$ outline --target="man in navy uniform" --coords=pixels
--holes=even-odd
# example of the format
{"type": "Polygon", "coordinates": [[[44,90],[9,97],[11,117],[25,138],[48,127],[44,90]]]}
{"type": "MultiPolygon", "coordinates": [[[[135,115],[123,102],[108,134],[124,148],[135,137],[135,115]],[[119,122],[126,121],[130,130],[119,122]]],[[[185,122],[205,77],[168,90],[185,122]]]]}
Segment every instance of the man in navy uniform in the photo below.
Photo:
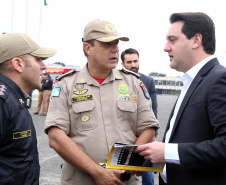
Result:
{"type": "Polygon", "coordinates": [[[35,185],[39,185],[39,178],[40,170],[37,147],[37,142],[36,133],[31,116],[28,111],[26,99],[29,97],[28,93],[32,90],[41,88],[40,75],[42,75],[42,71],[45,70],[46,66],[43,62],[43,60],[54,55],[57,51],[55,49],[43,48],[39,46],[26,34],[10,33],[3,33],[0,37],[0,184],[35,185]]]}

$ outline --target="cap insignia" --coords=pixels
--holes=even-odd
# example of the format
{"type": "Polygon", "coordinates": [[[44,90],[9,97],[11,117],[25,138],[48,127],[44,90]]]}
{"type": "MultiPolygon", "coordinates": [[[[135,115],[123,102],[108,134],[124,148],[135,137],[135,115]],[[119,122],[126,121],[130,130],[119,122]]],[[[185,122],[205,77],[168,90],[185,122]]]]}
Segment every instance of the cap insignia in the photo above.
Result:
{"type": "Polygon", "coordinates": [[[105,31],[110,32],[116,32],[116,31],[115,27],[111,24],[105,24],[105,31]]]}

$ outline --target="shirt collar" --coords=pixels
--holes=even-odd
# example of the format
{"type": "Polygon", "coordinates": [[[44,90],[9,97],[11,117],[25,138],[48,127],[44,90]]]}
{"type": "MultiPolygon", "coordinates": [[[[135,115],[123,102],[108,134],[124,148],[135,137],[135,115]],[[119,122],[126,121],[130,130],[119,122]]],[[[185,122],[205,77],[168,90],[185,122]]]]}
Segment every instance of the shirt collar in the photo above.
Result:
{"type": "Polygon", "coordinates": [[[25,99],[31,99],[31,97],[26,93],[22,90],[22,91],[24,95],[25,99]]]}
{"type": "Polygon", "coordinates": [[[203,66],[212,59],[216,57],[213,55],[212,55],[208,57],[203,60],[194,66],[189,70],[181,77],[181,81],[183,82],[184,86],[190,85],[190,84],[198,73],[203,66]]]}
{"type": "Polygon", "coordinates": [[[194,66],[188,71],[187,72],[187,73],[193,80],[195,77],[198,73],[201,68],[209,61],[214,58],[216,57],[213,55],[212,55],[208,57],[203,60],[194,66]]]}
{"type": "MultiPolygon", "coordinates": [[[[77,79],[76,78],[76,83],[85,83],[95,85],[95,84],[99,86],[99,84],[94,78],[90,76],[88,69],[88,64],[84,66],[80,71],[80,73],[77,79]]],[[[110,74],[109,75],[102,84],[109,83],[110,81],[122,79],[122,77],[118,69],[112,69],[110,74]]]]}

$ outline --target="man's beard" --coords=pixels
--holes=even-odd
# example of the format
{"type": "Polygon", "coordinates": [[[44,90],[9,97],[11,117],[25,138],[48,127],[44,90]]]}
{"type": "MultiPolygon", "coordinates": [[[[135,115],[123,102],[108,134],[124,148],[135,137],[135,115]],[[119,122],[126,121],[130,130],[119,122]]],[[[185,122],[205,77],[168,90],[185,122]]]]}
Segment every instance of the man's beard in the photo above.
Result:
{"type": "Polygon", "coordinates": [[[138,73],[139,68],[133,67],[129,70],[134,72],[137,73],[138,73]]]}

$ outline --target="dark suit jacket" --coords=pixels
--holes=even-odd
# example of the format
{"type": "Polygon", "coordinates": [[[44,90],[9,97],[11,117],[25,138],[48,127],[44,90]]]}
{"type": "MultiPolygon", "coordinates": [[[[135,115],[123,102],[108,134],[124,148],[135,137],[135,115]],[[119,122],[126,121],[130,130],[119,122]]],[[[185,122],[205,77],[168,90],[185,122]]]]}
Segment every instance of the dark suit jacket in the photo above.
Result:
{"type": "MultiPolygon", "coordinates": [[[[166,164],[167,176],[167,185],[225,185],[226,183],[226,71],[225,67],[221,66],[216,58],[211,60],[200,70],[191,84],[183,100],[177,115],[170,139],[169,138],[169,143],[178,143],[178,151],[181,165],[169,163],[166,164]]],[[[169,128],[169,122],[173,114],[172,110],[166,129],[166,132],[169,128]]],[[[165,139],[164,135],[163,142],[165,139]]]]}
{"type": "Polygon", "coordinates": [[[149,76],[147,76],[141,73],[139,73],[140,77],[140,79],[144,84],[146,88],[147,89],[149,94],[151,98],[152,104],[152,108],[156,118],[157,118],[157,108],[158,108],[156,92],[155,85],[153,78],[149,76]]]}

